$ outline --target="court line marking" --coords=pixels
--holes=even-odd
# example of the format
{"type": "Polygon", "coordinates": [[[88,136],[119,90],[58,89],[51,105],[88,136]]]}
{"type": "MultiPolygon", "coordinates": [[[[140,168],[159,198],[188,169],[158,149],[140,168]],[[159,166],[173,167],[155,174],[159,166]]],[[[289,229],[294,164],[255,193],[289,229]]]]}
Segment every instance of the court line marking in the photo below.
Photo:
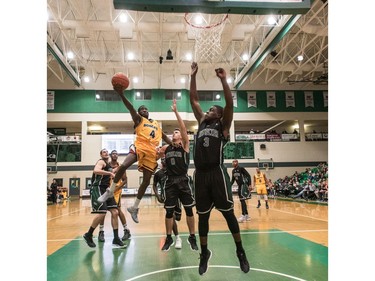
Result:
{"type": "Polygon", "coordinates": [[[82,208],[72,212],[69,212],[65,214],[58,216],[47,219],[47,221],[53,220],[64,216],[67,216],[74,213],[79,212],[83,210],[87,209],[87,207],[83,207],[85,208],[82,208]]]}
{"type": "MultiPolygon", "coordinates": [[[[241,235],[246,235],[265,234],[284,234],[297,233],[318,232],[328,232],[328,229],[319,229],[315,230],[301,230],[279,231],[240,231],[241,235]]],[[[132,234],[131,238],[128,240],[130,241],[135,238],[156,238],[165,237],[165,234],[151,235],[134,235],[132,234]]],[[[77,238],[75,239],[59,239],[47,240],[47,242],[72,241],[74,240],[79,241],[84,239],[82,238],[77,238]]],[[[209,235],[210,236],[228,235],[232,235],[229,231],[227,232],[210,232],[209,235]]],[[[190,236],[189,235],[188,233],[184,234],[180,232],[179,236],[186,237],[190,236]]],[[[109,238],[113,238],[113,236],[108,236],[109,238]]],[[[95,234],[94,237],[96,237],[95,234]]]]}
{"type": "MultiPolygon", "coordinates": [[[[198,268],[198,266],[186,266],[184,267],[180,267],[165,269],[151,272],[136,276],[129,279],[124,280],[126,281],[131,281],[148,276],[156,274],[163,273],[169,271],[198,268]]],[[[258,271],[271,274],[278,275],[289,278],[294,280],[303,281],[308,281],[297,277],[282,273],[268,270],[255,268],[251,268],[250,271],[258,271]]],[[[209,265],[209,268],[226,268],[239,269],[239,266],[235,266],[217,265],[209,265]]]]}
{"type": "MultiPolygon", "coordinates": [[[[328,222],[328,220],[322,219],[317,218],[305,215],[303,215],[299,214],[286,211],[283,211],[278,209],[270,208],[269,210],[268,208],[268,212],[270,210],[288,214],[293,215],[294,215],[298,216],[312,219],[321,221],[328,222]]],[[[256,207],[254,206],[258,206],[256,205],[250,204],[250,205],[256,207]]]]}

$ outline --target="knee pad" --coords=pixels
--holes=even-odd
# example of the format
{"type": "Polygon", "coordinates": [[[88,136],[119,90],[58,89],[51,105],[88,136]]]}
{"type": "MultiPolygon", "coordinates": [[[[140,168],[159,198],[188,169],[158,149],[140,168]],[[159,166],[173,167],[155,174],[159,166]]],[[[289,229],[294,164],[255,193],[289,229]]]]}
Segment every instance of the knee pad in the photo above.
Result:
{"type": "Polygon", "coordinates": [[[167,209],[166,210],[166,218],[169,219],[173,218],[174,210],[174,209],[169,208],[167,209]]]}

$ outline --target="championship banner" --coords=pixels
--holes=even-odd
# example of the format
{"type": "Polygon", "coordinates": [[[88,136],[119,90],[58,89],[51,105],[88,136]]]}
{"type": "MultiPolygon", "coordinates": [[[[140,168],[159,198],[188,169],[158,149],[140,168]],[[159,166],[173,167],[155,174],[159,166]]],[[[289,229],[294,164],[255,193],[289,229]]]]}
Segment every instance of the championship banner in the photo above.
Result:
{"type": "Polygon", "coordinates": [[[253,140],[264,140],[266,139],[266,135],[264,134],[235,134],[235,139],[236,141],[253,140]]]}
{"type": "Polygon", "coordinates": [[[232,94],[233,103],[234,107],[237,107],[237,92],[232,92],[234,91],[231,92],[232,94]]]}
{"type": "Polygon", "coordinates": [[[294,92],[288,92],[290,91],[286,92],[285,93],[286,107],[295,107],[295,99],[294,92]]]}
{"type": "Polygon", "coordinates": [[[266,136],[266,140],[272,141],[277,140],[275,141],[281,140],[281,138],[280,134],[270,133],[270,134],[268,133],[264,136],[266,136]]]}
{"type": "Polygon", "coordinates": [[[282,140],[298,140],[298,135],[296,134],[282,134],[281,136],[282,140]]]}
{"type": "Polygon", "coordinates": [[[305,107],[314,107],[314,103],[313,92],[309,91],[310,92],[304,92],[305,98],[305,107]]]}
{"type": "Polygon", "coordinates": [[[247,92],[248,105],[248,109],[250,107],[257,107],[257,105],[256,92],[247,92]]]}
{"type": "Polygon", "coordinates": [[[276,109],[276,96],[275,92],[267,92],[267,107],[275,107],[276,109]]]}
{"type": "Polygon", "coordinates": [[[324,107],[328,107],[328,93],[329,92],[325,91],[323,92],[324,106],[324,107]]]}
{"type": "Polygon", "coordinates": [[[53,91],[47,91],[47,110],[54,110],[54,106],[55,96],[54,97],[55,92],[53,91]]]}

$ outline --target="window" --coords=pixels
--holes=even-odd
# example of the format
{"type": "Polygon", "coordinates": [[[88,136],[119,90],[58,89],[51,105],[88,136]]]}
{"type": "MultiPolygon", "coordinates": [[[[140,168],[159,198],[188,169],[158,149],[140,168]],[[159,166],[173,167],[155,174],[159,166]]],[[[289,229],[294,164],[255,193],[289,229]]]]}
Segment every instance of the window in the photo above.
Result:
{"type": "Polygon", "coordinates": [[[135,100],[151,100],[151,91],[150,89],[148,90],[135,90],[135,100]]]}
{"type": "Polygon", "coordinates": [[[198,96],[200,101],[220,101],[221,99],[221,93],[217,91],[198,91],[198,96]]]}
{"type": "Polygon", "coordinates": [[[115,91],[111,90],[99,90],[95,92],[95,100],[99,102],[104,101],[121,101],[121,99],[120,97],[115,91]]]}
{"type": "Polygon", "coordinates": [[[167,100],[171,100],[175,99],[177,100],[181,100],[182,93],[180,92],[182,91],[174,90],[165,90],[165,99],[167,100]]]}
{"type": "Polygon", "coordinates": [[[102,135],[102,148],[106,148],[107,149],[109,153],[113,150],[117,150],[117,151],[120,155],[123,154],[128,154],[129,152],[129,147],[134,143],[134,139],[135,135],[133,134],[123,134],[117,135],[110,134],[106,135],[102,135]]]}

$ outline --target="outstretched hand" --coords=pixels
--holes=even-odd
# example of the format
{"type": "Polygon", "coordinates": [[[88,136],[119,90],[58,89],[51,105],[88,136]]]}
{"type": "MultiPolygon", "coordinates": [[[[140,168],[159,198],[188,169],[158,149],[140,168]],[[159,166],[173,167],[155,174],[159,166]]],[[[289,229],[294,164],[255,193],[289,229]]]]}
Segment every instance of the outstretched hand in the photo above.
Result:
{"type": "Polygon", "coordinates": [[[217,68],[216,70],[215,68],[216,76],[219,77],[221,79],[226,78],[226,73],[224,69],[222,68],[217,68]]]}
{"type": "Polygon", "coordinates": [[[114,84],[113,88],[118,94],[122,95],[124,90],[126,89],[121,85],[117,85],[119,84],[115,85],[114,84]]]}
{"type": "Polygon", "coordinates": [[[173,103],[171,107],[172,111],[176,113],[177,111],[176,99],[173,99],[173,103]]]}
{"type": "Polygon", "coordinates": [[[198,71],[198,64],[195,62],[193,62],[191,66],[191,76],[197,75],[196,74],[198,71]]]}

